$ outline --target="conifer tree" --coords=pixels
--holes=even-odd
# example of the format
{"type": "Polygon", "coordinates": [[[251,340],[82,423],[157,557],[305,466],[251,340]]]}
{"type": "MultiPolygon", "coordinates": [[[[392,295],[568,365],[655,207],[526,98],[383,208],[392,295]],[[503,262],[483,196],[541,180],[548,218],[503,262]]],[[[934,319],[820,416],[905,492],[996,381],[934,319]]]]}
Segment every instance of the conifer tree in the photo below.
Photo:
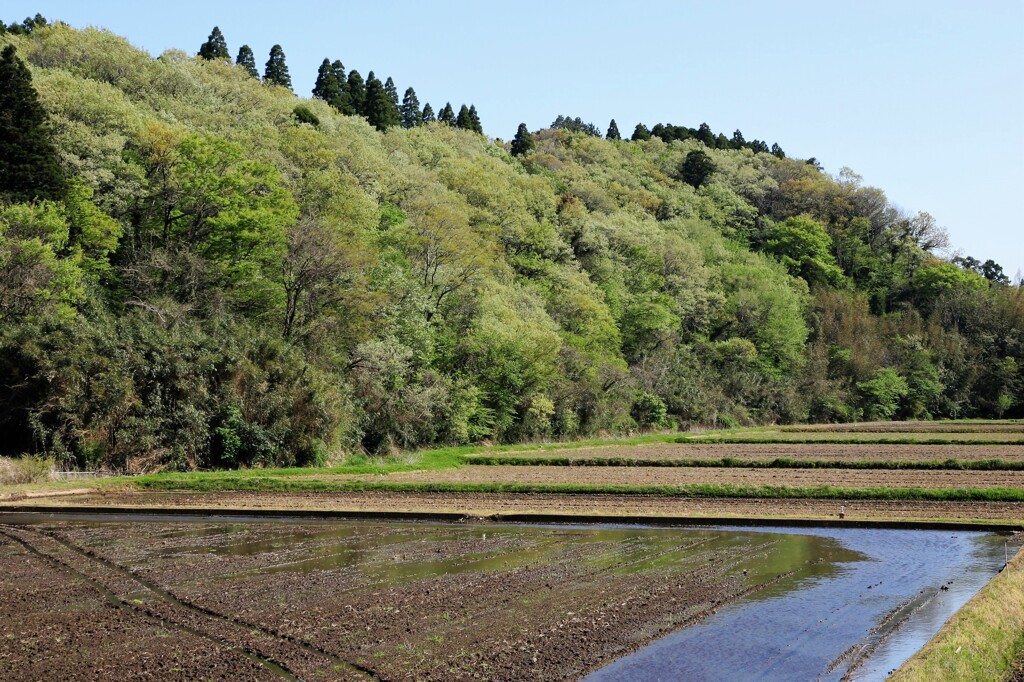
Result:
{"type": "Polygon", "coordinates": [[[651,138],[651,133],[645,125],[641,123],[638,123],[632,135],[631,140],[635,141],[648,140],[651,138]]]}
{"type": "Polygon", "coordinates": [[[621,140],[621,136],[618,128],[615,119],[611,119],[606,135],[606,139],[611,140],[621,140]]]}
{"type": "MultiPolygon", "coordinates": [[[[338,79],[338,69],[333,65],[341,62],[332,63],[329,59],[325,58],[320,65],[317,78],[312,92],[313,96],[323,100],[337,109],[341,111],[341,101],[343,96],[343,92],[341,84],[338,79]]],[[[343,66],[341,70],[343,73],[343,66]]]]}
{"type": "Polygon", "coordinates": [[[239,49],[235,64],[243,68],[252,78],[258,79],[259,75],[255,61],[255,56],[249,45],[242,45],[239,49]]]}
{"type": "Polygon", "coordinates": [[[291,81],[287,66],[285,62],[285,55],[283,49],[279,44],[275,44],[270,51],[269,58],[266,64],[264,76],[264,82],[273,85],[284,87],[291,89],[291,81]]]}
{"type": "Polygon", "coordinates": [[[425,103],[422,114],[422,121],[424,124],[432,122],[436,120],[435,114],[433,109],[429,103],[425,103]]]}
{"type": "Polygon", "coordinates": [[[62,199],[67,190],[67,183],[60,166],[58,154],[46,125],[46,113],[38,99],[29,70],[16,55],[14,45],[7,45],[0,54],[0,198],[16,201],[32,201],[38,199],[62,199]]]}
{"type": "Polygon", "coordinates": [[[380,131],[384,131],[389,127],[398,123],[397,111],[385,86],[371,70],[366,80],[365,107],[364,114],[368,122],[380,131]]]}
{"type": "Polygon", "coordinates": [[[780,159],[785,158],[785,154],[784,152],[778,143],[774,143],[771,147],[770,153],[780,159]]]}
{"type": "Polygon", "coordinates": [[[447,125],[452,126],[456,125],[456,116],[450,102],[448,102],[438,115],[438,121],[447,125]]]}
{"type": "Polygon", "coordinates": [[[201,45],[198,54],[199,57],[205,60],[229,60],[230,56],[225,39],[219,27],[215,26],[212,30],[206,42],[201,45]]]}
{"type": "Polygon", "coordinates": [[[388,127],[400,124],[401,120],[401,109],[397,89],[392,78],[388,77],[384,83],[384,88],[389,106],[387,108],[387,119],[386,124],[388,127]]]}
{"type": "Polygon", "coordinates": [[[513,156],[523,156],[533,149],[535,145],[534,141],[525,123],[520,123],[518,127],[517,132],[511,144],[510,151],[513,156]]]}
{"type": "Polygon", "coordinates": [[[471,104],[468,111],[470,125],[470,129],[480,134],[483,134],[483,130],[481,121],[475,105],[471,104]]]}
{"type": "Polygon", "coordinates": [[[741,131],[738,129],[734,131],[734,132],[730,141],[730,147],[733,149],[741,149],[745,147],[747,143],[741,131]]]}
{"type": "Polygon", "coordinates": [[[361,115],[365,116],[366,86],[362,77],[358,71],[353,69],[348,75],[346,91],[349,101],[349,107],[350,111],[345,112],[354,115],[361,115]]]}
{"type": "Polygon", "coordinates": [[[345,68],[343,64],[340,60],[334,60],[331,64],[331,71],[338,87],[338,93],[333,99],[327,100],[337,110],[341,113],[348,115],[354,115],[355,113],[351,105],[348,91],[345,68]]]}
{"type": "Polygon", "coordinates": [[[457,128],[465,130],[473,130],[472,121],[470,116],[469,109],[466,104],[462,104],[458,113],[455,123],[457,128]]]}
{"type": "Polygon", "coordinates": [[[410,128],[418,126],[423,123],[423,114],[419,107],[419,102],[414,89],[410,86],[405,92],[402,103],[401,112],[401,123],[404,128],[410,128]]]}

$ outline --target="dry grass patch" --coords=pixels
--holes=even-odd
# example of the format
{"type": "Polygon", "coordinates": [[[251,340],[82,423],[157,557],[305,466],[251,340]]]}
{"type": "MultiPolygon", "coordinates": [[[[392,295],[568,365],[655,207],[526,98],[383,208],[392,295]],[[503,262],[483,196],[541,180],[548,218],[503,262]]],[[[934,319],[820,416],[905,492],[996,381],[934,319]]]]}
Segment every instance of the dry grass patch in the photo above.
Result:
{"type": "Polygon", "coordinates": [[[48,482],[54,463],[53,459],[26,455],[18,458],[10,458],[0,457],[0,485],[15,485],[48,482]]]}

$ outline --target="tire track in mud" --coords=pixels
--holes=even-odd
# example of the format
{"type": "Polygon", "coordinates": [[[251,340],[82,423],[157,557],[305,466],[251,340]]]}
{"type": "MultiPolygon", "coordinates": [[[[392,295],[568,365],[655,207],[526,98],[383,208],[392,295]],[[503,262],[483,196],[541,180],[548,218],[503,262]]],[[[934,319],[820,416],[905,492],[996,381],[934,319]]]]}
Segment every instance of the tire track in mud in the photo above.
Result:
{"type": "Polygon", "coordinates": [[[303,680],[307,678],[388,682],[372,669],[342,659],[310,643],[300,641],[288,635],[215,612],[182,599],[131,570],[74,543],[54,532],[0,525],[0,533],[23,547],[29,552],[89,585],[114,606],[132,611],[203,638],[242,656],[255,660],[282,679],[303,680]],[[148,596],[153,601],[145,601],[139,596],[148,596]]]}

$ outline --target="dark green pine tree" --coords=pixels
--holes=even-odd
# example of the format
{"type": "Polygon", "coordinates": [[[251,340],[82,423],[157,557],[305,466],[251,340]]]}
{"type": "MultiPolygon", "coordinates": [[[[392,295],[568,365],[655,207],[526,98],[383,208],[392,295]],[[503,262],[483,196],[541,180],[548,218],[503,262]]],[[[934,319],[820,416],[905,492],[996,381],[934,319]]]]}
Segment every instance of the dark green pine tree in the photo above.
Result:
{"type": "Polygon", "coordinates": [[[452,126],[456,125],[456,116],[450,102],[448,102],[438,115],[438,121],[447,125],[452,126]]]}
{"type": "Polygon", "coordinates": [[[530,152],[535,146],[534,141],[525,123],[520,123],[511,145],[510,151],[513,156],[523,156],[530,152]]]}
{"type": "Polygon", "coordinates": [[[774,143],[771,147],[770,153],[780,159],[785,158],[786,155],[778,143],[774,143]]]}
{"type": "Polygon", "coordinates": [[[225,39],[219,27],[215,26],[212,30],[207,41],[200,46],[198,56],[205,60],[229,60],[230,56],[225,39]]]}
{"type": "Polygon", "coordinates": [[[343,64],[340,60],[334,60],[331,64],[331,71],[338,85],[339,93],[335,99],[331,100],[327,100],[335,109],[344,114],[351,115],[355,114],[349,98],[345,68],[343,64]]]}
{"type": "Polygon", "coordinates": [[[424,124],[434,122],[436,119],[435,114],[433,109],[429,103],[424,105],[422,116],[422,121],[424,124]]]}
{"type": "Polygon", "coordinates": [[[410,86],[405,92],[402,103],[401,110],[401,124],[406,129],[418,126],[423,123],[423,114],[420,109],[419,102],[414,89],[410,86]]]}
{"type": "Polygon", "coordinates": [[[470,124],[470,129],[482,135],[483,131],[482,125],[476,106],[471,104],[469,108],[468,113],[470,124]]]}
{"type": "Polygon", "coordinates": [[[606,139],[611,140],[621,140],[621,135],[616,123],[615,119],[612,119],[607,130],[606,135],[606,139]]]}
{"type": "Polygon", "coordinates": [[[399,125],[401,122],[401,109],[398,92],[392,77],[388,77],[384,84],[384,89],[390,104],[388,127],[392,125],[399,125]]]}
{"type": "Polygon", "coordinates": [[[349,107],[350,111],[346,112],[352,115],[366,115],[366,86],[362,77],[357,70],[353,69],[348,75],[346,91],[349,99],[349,107]]]}
{"type": "Polygon", "coordinates": [[[711,158],[704,152],[700,150],[695,150],[688,153],[680,169],[680,174],[684,182],[690,185],[696,189],[703,185],[715,170],[715,166],[711,158]]]}
{"type": "Polygon", "coordinates": [[[380,131],[385,130],[398,122],[397,114],[393,111],[394,105],[383,83],[371,71],[368,75],[366,82],[365,107],[365,116],[368,122],[380,131]]]}
{"type": "Polygon", "coordinates": [[[455,122],[455,126],[460,129],[467,130],[473,130],[472,123],[467,105],[462,104],[459,111],[455,122]]]}
{"type": "Polygon", "coordinates": [[[734,132],[730,141],[730,147],[733,149],[741,149],[748,145],[741,131],[738,129],[734,131],[734,132]]]}
{"type": "Polygon", "coordinates": [[[248,45],[242,45],[238,52],[235,63],[242,68],[253,78],[259,79],[259,74],[257,68],[253,51],[248,45]]]}
{"type": "Polygon", "coordinates": [[[338,81],[337,73],[329,59],[325,58],[319,68],[317,78],[312,92],[313,96],[323,100],[337,108],[343,94],[341,85],[338,81]]]}
{"type": "Polygon", "coordinates": [[[651,131],[643,124],[639,122],[636,126],[631,138],[632,141],[638,141],[649,140],[651,137],[651,131]]]}
{"type": "Polygon", "coordinates": [[[67,184],[59,162],[59,157],[47,127],[46,113],[38,99],[29,70],[17,56],[13,45],[7,45],[0,54],[0,199],[15,201],[33,201],[39,199],[59,200],[66,194],[67,184]]]}
{"type": "Polygon", "coordinates": [[[291,89],[291,81],[287,66],[285,62],[285,55],[283,49],[279,44],[275,44],[270,51],[269,58],[266,64],[264,75],[264,82],[273,85],[284,87],[291,89]]]}

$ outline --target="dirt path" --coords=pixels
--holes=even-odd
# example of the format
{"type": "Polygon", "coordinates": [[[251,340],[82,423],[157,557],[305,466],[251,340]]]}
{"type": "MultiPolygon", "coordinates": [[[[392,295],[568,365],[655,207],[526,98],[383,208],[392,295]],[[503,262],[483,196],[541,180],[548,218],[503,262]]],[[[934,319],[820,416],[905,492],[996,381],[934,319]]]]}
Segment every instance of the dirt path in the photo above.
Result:
{"type": "Polygon", "coordinates": [[[844,502],[833,500],[775,499],[691,499],[654,496],[609,495],[497,494],[487,493],[455,494],[407,493],[275,493],[241,491],[237,492],[139,492],[97,494],[38,501],[36,505],[67,509],[77,507],[176,508],[187,509],[252,510],[394,512],[448,512],[479,516],[528,513],[599,516],[714,517],[798,519],[835,519],[841,504],[845,504],[846,518],[852,520],[942,520],[971,521],[981,519],[1024,524],[1024,503],[895,501],[844,502]]]}
{"type": "Polygon", "coordinates": [[[757,469],[701,467],[625,467],[581,466],[565,467],[543,466],[511,466],[465,466],[457,469],[416,471],[391,474],[385,480],[393,482],[510,483],[600,485],[682,485],[707,483],[749,485],[865,487],[958,488],[1024,487],[1024,471],[949,471],[826,469],[757,469]]]}

